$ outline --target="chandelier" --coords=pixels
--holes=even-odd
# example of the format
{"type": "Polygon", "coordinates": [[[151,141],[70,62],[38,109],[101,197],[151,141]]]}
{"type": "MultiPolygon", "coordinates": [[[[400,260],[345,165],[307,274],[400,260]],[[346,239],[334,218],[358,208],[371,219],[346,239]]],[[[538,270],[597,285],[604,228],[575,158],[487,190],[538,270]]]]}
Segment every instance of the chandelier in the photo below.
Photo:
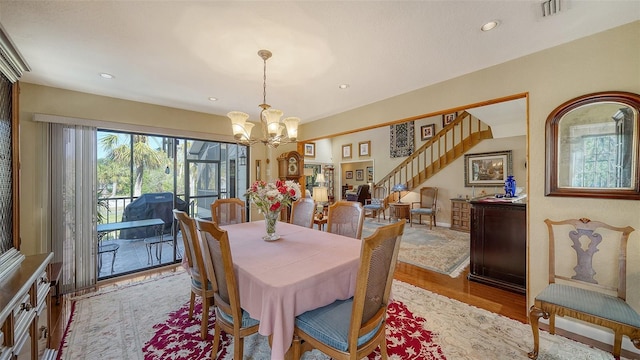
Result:
{"type": "Polygon", "coordinates": [[[238,111],[231,111],[227,115],[231,120],[234,138],[239,143],[249,146],[260,142],[268,146],[275,148],[282,144],[284,144],[296,142],[297,138],[298,126],[300,119],[296,117],[288,117],[280,121],[283,114],[282,110],[272,109],[270,105],[266,103],[266,62],[273,54],[267,50],[261,50],[257,53],[263,60],[263,103],[258,106],[262,109],[260,112],[260,122],[262,126],[263,138],[255,138],[251,137],[251,130],[255,124],[247,121],[250,116],[246,113],[238,111]],[[286,127],[286,135],[282,134],[286,127]]]}

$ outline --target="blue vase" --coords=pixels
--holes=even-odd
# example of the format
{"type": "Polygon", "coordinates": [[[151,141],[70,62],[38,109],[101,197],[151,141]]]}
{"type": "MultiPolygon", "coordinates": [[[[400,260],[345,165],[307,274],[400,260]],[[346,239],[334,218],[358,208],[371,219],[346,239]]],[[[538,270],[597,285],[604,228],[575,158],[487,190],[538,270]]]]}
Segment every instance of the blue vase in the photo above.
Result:
{"type": "Polygon", "coordinates": [[[516,182],[512,175],[508,175],[506,180],[505,181],[505,187],[504,185],[505,192],[505,196],[508,197],[515,197],[516,187],[516,182]]]}

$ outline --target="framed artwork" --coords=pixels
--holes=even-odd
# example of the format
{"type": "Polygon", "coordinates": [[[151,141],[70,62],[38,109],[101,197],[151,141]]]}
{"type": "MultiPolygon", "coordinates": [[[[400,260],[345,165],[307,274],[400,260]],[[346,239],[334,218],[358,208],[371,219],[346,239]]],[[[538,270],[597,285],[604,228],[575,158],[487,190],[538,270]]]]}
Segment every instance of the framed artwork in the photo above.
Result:
{"type": "Polygon", "coordinates": [[[454,113],[444,114],[442,115],[443,123],[443,127],[447,126],[448,125],[454,121],[457,116],[457,112],[452,112],[454,113]]]}
{"type": "Polygon", "coordinates": [[[315,143],[305,143],[304,146],[304,156],[307,157],[315,157],[315,143]]]}
{"type": "Polygon", "coordinates": [[[353,179],[353,171],[346,171],[345,174],[345,178],[348,179],[353,179]]]}
{"type": "Polygon", "coordinates": [[[363,181],[364,179],[364,170],[362,169],[358,169],[354,172],[356,172],[356,181],[363,181]]]}
{"type": "Polygon", "coordinates": [[[435,124],[431,124],[429,125],[425,125],[421,126],[421,140],[424,141],[430,139],[434,136],[435,130],[435,124]]]}
{"type": "Polygon", "coordinates": [[[367,141],[363,142],[359,142],[359,156],[369,156],[371,155],[370,151],[371,145],[371,141],[367,141]]]}
{"type": "Polygon", "coordinates": [[[504,182],[508,175],[512,175],[512,150],[502,151],[485,153],[471,154],[466,154],[464,163],[465,187],[478,186],[504,186],[504,182]]]}
{"type": "Polygon", "coordinates": [[[342,145],[342,158],[344,159],[351,158],[352,156],[352,148],[351,144],[346,144],[348,145],[342,145]]]}
{"type": "Polygon", "coordinates": [[[373,182],[373,166],[370,166],[366,168],[367,172],[367,182],[373,182]]]}

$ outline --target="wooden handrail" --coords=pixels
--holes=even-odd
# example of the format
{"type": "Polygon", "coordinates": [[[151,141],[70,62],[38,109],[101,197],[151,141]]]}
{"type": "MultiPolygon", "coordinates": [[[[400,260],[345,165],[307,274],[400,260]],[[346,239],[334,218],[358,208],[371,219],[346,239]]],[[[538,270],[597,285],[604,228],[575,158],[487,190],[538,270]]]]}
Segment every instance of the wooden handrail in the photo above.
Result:
{"type": "Polygon", "coordinates": [[[389,188],[389,194],[384,204],[398,200],[398,194],[391,191],[395,184],[405,184],[408,191],[415,189],[482,140],[492,138],[491,128],[464,110],[455,119],[410,155],[383,178],[374,185],[389,188]]]}

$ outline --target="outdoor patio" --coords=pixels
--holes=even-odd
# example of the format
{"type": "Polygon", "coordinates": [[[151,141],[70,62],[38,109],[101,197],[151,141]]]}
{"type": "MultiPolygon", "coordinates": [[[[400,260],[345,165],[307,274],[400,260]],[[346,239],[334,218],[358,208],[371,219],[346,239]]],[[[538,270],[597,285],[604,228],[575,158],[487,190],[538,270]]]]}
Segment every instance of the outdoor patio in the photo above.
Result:
{"type": "MultiPolygon", "coordinates": [[[[99,269],[98,280],[101,280],[151,268],[174,263],[174,250],[173,237],[169,234],[164,234],[161,242],[159,237],[154,237],[135,239],[115,239],[105,240],[99,245],[102,252],[98,254],[98,265],[99,269]],[[112,269],[112,260],[113,262],[113,272],[112,269]],[[113,251],[116,247],[117,251],[113,251]],[[102,263],[100,267],[100,260],[102,263]]],[[[175,255],[175,259],[181,261],[184,250],[184,244],[179,232],[177,240],[177,252],[175,255]]]]}

